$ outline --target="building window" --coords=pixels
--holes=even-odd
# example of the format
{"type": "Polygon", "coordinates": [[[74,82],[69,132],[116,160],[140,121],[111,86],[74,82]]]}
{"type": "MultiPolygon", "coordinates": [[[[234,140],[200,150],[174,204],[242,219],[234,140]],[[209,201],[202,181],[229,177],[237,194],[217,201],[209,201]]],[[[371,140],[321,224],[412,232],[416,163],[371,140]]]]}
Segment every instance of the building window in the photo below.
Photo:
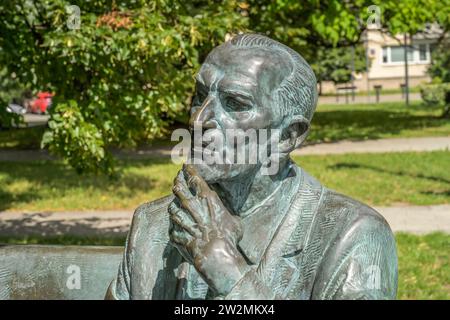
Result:
{"type": "Polygon", "coordinates": [[[419,60],[422,61],[427,61],[428,59],[428,54],[427,45],[423,44],[421,44],[418,46],[419,50],[419,60]]]}
{"type": "Polygon", "coordinates": [[[386,47],[381,48],[383,49],[382,52],[382,57],[383,63],[388,63],[388,48],[386,47]]]}
{"type": "MultiPolygon", "coordinates": [[[[408,62],[414,63],[425,62],[429,62],[430,58],[429,49],[430,49],[428,44],[419,44],[412,47],[408,47],[407,52],[407,56],[408,62]]],[[[382,54],[382,62],[386,64],[393,63],[404,63],[404,46],[389,46],[387,47],[383,47],[382,54]]]]}

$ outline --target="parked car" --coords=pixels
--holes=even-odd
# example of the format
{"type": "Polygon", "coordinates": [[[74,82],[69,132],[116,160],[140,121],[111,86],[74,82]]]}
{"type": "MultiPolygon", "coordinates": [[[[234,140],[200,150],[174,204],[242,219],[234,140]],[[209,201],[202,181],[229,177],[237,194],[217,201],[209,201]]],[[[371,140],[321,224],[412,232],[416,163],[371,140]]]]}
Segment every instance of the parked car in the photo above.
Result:
{"type": "Polygon", "coordinates": [[[6,108],[7,111],[11,113],[15,113],[21,115],[25,114],[27,111],[28,110],[24,107],[17,104],[9,104],[6,108]]]}
{"type": "Polygon", "coordinates": [[[51,105],[52,103],[52,98],[55,94],[48,92],[39,92],[37,95],[37,99],[34,100],[31,105],[31,111],[34,113],[45,113],[51,105]]]}

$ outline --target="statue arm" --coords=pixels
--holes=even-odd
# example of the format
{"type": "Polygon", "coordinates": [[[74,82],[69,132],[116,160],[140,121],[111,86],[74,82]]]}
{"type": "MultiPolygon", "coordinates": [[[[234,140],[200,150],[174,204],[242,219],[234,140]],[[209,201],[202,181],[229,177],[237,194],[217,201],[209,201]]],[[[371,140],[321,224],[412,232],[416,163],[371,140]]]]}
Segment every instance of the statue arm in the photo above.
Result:
{"type": "Polygon", "coordinates": [[[343,232],[326,252],[316,277],[311,299],[342,299],[346,300],[355,299],[395,299],[397,288],[397,259],[395,241],[394,237],[386,221],[380,216],[365,216],[354,223],[348,230],[343,232]]]}
{"type": "Polygon", "coordinates": [[[118,272],[116,278],[112,280],[108,288],[105,296],[105,300],[131,300],[130,279],[130,272],[129,267],[130,263],[130,259],[132,255],[132,249],[135,245],[133,239],[135,239],[135,235],[138,223],[140,212],[138,207],[133,216],[133,219],[130,230],[127,236],[123,257],[123,258],[119,266],[118,272]]]}
{"type": "Polygon", "coordinates": [[[130,300],[130,275],[128,267],[128,255],[127,251],[129,239],[129,236],[126,242],[124,256],[122,261],[119,266],[119,271],[118,269],[117,278],[113,279],[108,288],[105,296],[105,300],[130,300]]]}
{"type": "Polygon", "coordinates": [[[115,299],[119,300],[138,299],[160,299],[165,297],[166,295],[170,297],[174,295],[171,284],[177,280],[172,276],[173,270],[169,269],[178,262],[179,258],[174,252],[168,244],[168,229],[169,223],[167,211],[167,204],[171,198],[167,197],[154,202],[145,204],[137,208],[134,214],[130,230],[127,237],[123,258],[120,264],[116,278],[112,281],[106,293],[105,299],[115,299]],[[164,286],[164,281],[167,281],[167,286],[164,286]]]}

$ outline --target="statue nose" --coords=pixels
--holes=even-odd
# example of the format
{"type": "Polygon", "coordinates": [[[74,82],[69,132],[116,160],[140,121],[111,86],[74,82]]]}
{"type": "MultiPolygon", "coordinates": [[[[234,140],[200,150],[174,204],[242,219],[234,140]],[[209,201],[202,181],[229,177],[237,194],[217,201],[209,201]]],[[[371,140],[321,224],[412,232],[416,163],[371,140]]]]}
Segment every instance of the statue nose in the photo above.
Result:
{"type": "Polygon", "coordinates": [[[214,108],[214,97],[208,96],[203,103],[200,108],[195,111],[190,118],[189,124],[192,129],[195,122],[202,124],[203,129],[209,129],[216,128],[214,108]]]}

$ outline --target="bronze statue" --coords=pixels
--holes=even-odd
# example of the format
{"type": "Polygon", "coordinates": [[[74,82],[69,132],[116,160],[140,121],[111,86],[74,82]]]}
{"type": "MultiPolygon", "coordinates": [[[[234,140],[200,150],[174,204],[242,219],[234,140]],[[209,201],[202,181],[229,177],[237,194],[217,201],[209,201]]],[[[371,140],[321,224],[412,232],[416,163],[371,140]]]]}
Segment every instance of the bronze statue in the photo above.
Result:
{"type": "MultiPolygon", "coordinates": [[[[397,262],[395,240],[387,223],[381,215],[366,205],[324,187],[306,172],[291,161],[289,153],[300,146],[306,138],[317,101],[316,77],[310,67],[297,52],[265,36],[253,34],[241,34],[214,49],[208,56],[197,76],[196,94],[192,103],[190,124],[200,123],[218,137],[224,137],[227,129],[277,129],[281,131],[277,146],[276,160],[271,156],[268,161],[249,164],[186,164],[174,180],[173,195],[142,205],[135,211],[124,254],[117,277],[110,285],[106,297],[112,299],[392,299],[396,297],[397,283],[397,262]],[[272,161],[277,161],[278,171],[269,175],[261,172],[272,161]]],[[[223,152],[231,151],[225,146],[223,152]]]]}

